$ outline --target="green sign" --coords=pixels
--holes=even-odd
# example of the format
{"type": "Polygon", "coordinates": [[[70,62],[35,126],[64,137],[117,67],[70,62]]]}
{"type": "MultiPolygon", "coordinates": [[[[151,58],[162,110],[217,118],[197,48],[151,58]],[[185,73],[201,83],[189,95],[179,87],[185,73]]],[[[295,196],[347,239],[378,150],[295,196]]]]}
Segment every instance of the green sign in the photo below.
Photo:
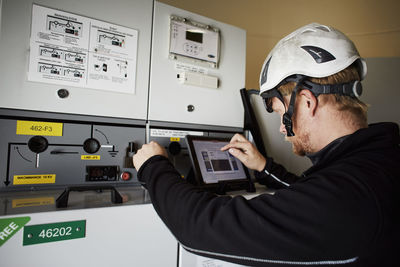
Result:
{"type": "Polygon", "coordinates": [[[25,224],[30,221],[30,217],[19,217],[15,218],[12,218],[0,219],[0,247],[17,232],[24,227],[25,224]]]}
{"type": "Polygon", "coordinates": [[[66,240],[81,238],[85,238],[86,226],[86,220],[79,221],[73,221],[56,223],[24,226],[23,242],[23,246],[30,245],[51,242],[66,240]]]}

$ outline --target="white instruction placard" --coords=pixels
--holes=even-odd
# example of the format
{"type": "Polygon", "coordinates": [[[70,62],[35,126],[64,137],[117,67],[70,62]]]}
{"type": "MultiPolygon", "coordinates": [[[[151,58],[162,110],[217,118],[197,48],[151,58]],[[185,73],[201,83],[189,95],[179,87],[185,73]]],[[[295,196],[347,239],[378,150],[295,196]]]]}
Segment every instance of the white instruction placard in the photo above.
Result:
{"type": "Polygon", "coordinates": [[[188,135],[203,136],[205,132],[193,131],[173,130],[167,129],[154,129],[154,128],[150,130],[150,136],[153,137],[163,137],[182,138],[186,138],[184,137],[188,135]]]}
{"type": "Polygon", "coordinates": [[[138,34],[137,30],[53,9],[33,5],[32,18],[28,80],[32,81],[88,88],[135,94],[138,34]]]}

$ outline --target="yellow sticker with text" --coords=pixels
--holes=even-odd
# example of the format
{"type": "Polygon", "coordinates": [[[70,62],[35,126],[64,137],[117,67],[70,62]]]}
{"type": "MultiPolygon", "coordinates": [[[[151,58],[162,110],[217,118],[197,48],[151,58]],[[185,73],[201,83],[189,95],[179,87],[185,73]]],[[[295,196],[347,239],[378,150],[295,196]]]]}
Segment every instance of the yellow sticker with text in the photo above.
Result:
{"type": "Polygon", "coordinates": [[[18,135],[31,135],[52,136],[62,136],[63,134],[63,123],[46,122],[36,121],[27,121],[17,120],[16,133],[18,135]]]}
{"type": "Polygon", "coordinates": [[[81,155],[81,160],[100,160],[100,155],[81,155]]]}
{"type": "Polygon", "coordinates": [[[174,142],[179,142],[180,140],[180,138],[178,137],[170,137],[170,141],[172,142],[176,141],[174,142]]]}
{"type": "Polygon", "coordinates": [[[54,197],[40,197],[38,198],[31,198],[17,199],[13,199],[12,202],[12,208],[28,207],[33,206],[51,205],[55,203],[54,197]]]}
{"type": "Polygon", "coordinates": [[[38,174],[36,175],[14,175],[13,181],[13,185],[20,185],[39,184],[54,184],[56,179],[56,174],[38,174]]]}

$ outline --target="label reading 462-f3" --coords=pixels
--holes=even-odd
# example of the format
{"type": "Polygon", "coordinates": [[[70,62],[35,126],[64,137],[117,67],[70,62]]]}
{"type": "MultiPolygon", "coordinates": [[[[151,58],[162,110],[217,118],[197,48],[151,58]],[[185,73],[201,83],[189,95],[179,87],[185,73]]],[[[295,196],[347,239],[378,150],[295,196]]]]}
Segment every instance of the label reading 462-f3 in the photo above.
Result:
{"type": "Polygon", "coordinates": [[[86,220],[79,221],[75,221],[55,223],[47,224],[34,225],[24,226],[23,245],[30,245],[51,242],[73,239],[81,238],[85,238],[86,226],[86,220]]]}
{"type": "Polygon", "coordinates": [[[32,135],[53,136],[62,136],[63,134],[63,123],[50,122],[34,121],[26,121],[18,120],[17,123],[16,130],[16,134],[19,135],[32,135]]]}

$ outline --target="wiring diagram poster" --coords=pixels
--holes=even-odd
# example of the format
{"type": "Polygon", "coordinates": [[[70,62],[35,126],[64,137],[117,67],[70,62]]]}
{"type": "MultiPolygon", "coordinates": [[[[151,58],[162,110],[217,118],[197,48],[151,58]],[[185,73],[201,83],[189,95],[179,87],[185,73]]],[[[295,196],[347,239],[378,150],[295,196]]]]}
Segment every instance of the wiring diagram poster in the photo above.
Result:
{"type": "Polygon", "coordinates": [[[32,16],[28,80],[32,81],[87,88],[134,94],[135,93],[138,32],[137,30],[53,9],[33,5],[32,16]]]}

